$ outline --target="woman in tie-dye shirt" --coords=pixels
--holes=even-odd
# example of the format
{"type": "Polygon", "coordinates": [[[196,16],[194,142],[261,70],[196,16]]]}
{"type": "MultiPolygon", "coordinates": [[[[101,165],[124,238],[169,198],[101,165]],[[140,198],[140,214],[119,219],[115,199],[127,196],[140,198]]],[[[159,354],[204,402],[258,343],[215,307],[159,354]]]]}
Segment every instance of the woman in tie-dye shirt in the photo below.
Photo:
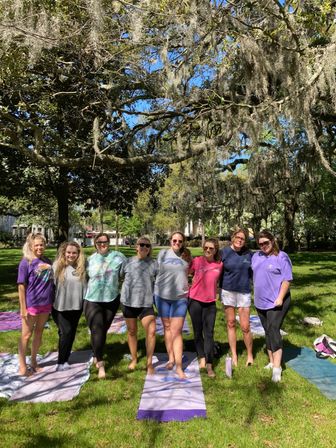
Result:
{"type": "Polygon", "coordinates": [[[109,250],[109,236],[105,233],[100,233],[95,237],[94,241],[97,252],[89,257],[87,266],[88,286],[84,301],[84,313],[91,332],[91,342],[94,354],[96,366],[98,370],[98,377],[101,379],[106,377],[103,356],[103,351],[106,340],[107,332],[119,307],[120,302],[119,285],[119,277],[121,266],[126,258],[121,252],[109,250]]]}

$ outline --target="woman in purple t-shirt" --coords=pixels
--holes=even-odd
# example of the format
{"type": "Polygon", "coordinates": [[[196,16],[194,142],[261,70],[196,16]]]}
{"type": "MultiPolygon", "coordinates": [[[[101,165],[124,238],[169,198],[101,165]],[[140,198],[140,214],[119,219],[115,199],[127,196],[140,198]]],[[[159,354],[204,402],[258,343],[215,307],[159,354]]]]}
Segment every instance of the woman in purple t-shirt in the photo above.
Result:
{"type": "Polygon", "coordinates": [[[26,242],[23,247],[23,258],[19,265],[17,282],[18,286],[20,308],[20,312],[22,320],[22,326],[21,337],[19,343],[19,374],[27,377],[38,370],[37,360],[36,358],[42,339],[42,333],[52,307],[54,292],[54,287],[52,265],[51,261],[44,256],[46,241],[42,234],[36,234],[34,235],[28,235],[26,242]],[[26,353],[29,341],[34,332],[31,351],[31,366],[28,367],[26,363],[26,353]]]}
{"type": "Polygon", "coordinates": [[[290,306],[290,292],[289,287],[292,280],[292,267],[291,262],[287,254],[280,250],[274,236],[268,230],[262,230],[258,236],[258,244],[261,250],[253,255],[252,264],[254,287],[254,303],[261,321],[263,327],[265,331],[266,343],[269,359],[269,363],[265,368],[273,371],[272,382],[278,382],[281,380],[282,340],[280,330],[281,326],[290,306]]]}

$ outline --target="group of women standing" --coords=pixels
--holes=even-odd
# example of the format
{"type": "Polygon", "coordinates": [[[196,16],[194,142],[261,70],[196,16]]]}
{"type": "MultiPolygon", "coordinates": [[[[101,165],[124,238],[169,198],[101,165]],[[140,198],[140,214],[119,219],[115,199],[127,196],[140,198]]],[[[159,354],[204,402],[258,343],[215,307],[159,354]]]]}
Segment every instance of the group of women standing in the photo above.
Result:
{"type": "Polygon", "coordinates": [[[272,234],[266,231],[260,233],[258,239],[260,250],[253,255],[246,247],[248,235],[242,228],[232,234],[231,245],[220,251],[218,240],[214,238],[207,239],[203,246],[203,255],[192,259],[190,252],[185,246],[185,236],[180,232],[173,232],[170,241],[170,248],[161,250],[156,261],[151,257],[152,247],[149,239],[141,236],[136,244],[136,255],[128,259],[120,252],[110,250],[108,234],[99,233],[94,240],[96,252],[88,258],[86,265],[81,247],[75,241],[61,244],[54,264],[44,256],[46,241],[41,234],[29,236],[23,250],[24,256],[19,266],[18,280],[20,305],[22,320],[22,331],[19,347],[20,375],[30,375],[38,369],[36,356],[41,343],[42,332],[50,311],[58,328],[59,340],[58,371],[70,369],[69,359],[79,320],[83,309],[91,335],[91,342],[99,379],[106,376],[103,355],[107,332],[120,305],[127,325],[129,346],[131,357],[129,370],[135,369],[137,362],[137,321],[140,320],[146,334],[147,370],[149,374],[154,373],[152,358],[154,352],[156,325],[154,303],[164,328],[164,338],[168,356],[166,368],[174,371],[180,379],[186,378],[182,365],[183,346],[182,329],[188,309],[191,318],[200,368],[206,370],[209,377],[215,377],[213,366],[217,287],[220,282],[220,295],[227,321],[228,339],[234,366],[238,364],[236,345],[235,312],[237,307],[247,353],[246,365],[253,365],[252,340],[249,323],[252,275],[255,288],[254,302],[266,334],[266,345],[269,356],[269,363],[266,367],[273,370],[272,381],[281,381],[282,342],[280,328],[289,307],[290,298],[289,285],[292,278],[290,260],[284,252],[280,251],[272,234]],[[27,345],[32,334],[31,366],[26,365],[27,345]],[[191,274],[193,278],[190,288],[187,279],[191,274]],[[119,283],[122,278],[123,283],[119,294],[119,283]]]}

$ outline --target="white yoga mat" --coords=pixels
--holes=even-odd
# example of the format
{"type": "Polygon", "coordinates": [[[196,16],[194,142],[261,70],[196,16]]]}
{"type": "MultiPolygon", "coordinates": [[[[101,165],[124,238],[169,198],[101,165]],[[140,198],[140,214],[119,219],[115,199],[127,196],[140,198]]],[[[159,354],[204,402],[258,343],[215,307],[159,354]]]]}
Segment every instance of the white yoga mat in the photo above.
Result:
{"type": "Polygon", "coordinates": [[[40,358],[39,364],[43,369],[29,377],[22,377],[17,374],[18,368],[18,360],[17,355],[3,354],[0,357],[0,396],[7,397],[12,401],[31,402],[40,402],[69,401],[79,394],[80,388],[89,378],[90,374],[89,369],[92,362],[92,351],[78,351],[71,354],[69,361],[71,368],[68,370],[56,372],[57,358],[57,352],[50,353],[40,358]]]}
{"type": "Polygon", "coordinates": [[[146,419],[155,420],[160,422],[177,421],[186,421],[196,417],[206,417],[206,408],[197,357],[196,353],[185,352],[183,356],[183,367],[188,379],[179,379],[175,372],[166,369],[167,358],[167,354],[156,354],[153,358],[153,362],[155,369],[155,375],[147,375],[137,415],[138,420],[146,419]]]}

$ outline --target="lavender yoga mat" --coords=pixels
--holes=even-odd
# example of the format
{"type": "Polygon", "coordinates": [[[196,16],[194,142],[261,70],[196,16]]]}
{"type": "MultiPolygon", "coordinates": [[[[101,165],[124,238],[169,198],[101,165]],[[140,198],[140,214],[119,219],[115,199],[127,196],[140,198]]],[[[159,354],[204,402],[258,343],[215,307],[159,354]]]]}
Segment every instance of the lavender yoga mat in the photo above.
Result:
{"type": "Polygon", "coordinates": [[[7,312],[0,312],[0,332],[10,331],[15,330],[20,330],[21,328],[21,319],[20,312],[9,311],[7,312]]]}
{"type": "Polygon", "coordinates": [[[137,415],[138,420],[148,419],[160,422],[179,421],[187,421],[196,417],[206,417],[206,408],[199,369],[197,357],[196,353],[185,352],[183,356],[183,367],[188,378],[184,380],[179,379],[175,372],[166,369],[167,358],[167,354],[157,354],[153,357],[153,361],[155,369],[155,374],[146,376],[145,383],[137,415]]]}
{"type": "Polygon", "coordinates": [[[40,372],[36,373],[30,377],[26,378],[17,375],[18,367],[18,362],[17,355],[1,354],[0,359],[0,396],[4,396],[8,398],[12,401],[27,402],[40,402],[69,401],[79,394],[80,389],[84,383],[88,380],[90,375],[89,370],[92,360],[92,351],[83,351],[73,352],[70,357],[69,363],[72,367],[68,370],[56,372],[57,352],[50,353],[39,360],[39,365],[44,369],[40,372]]]}
{"type": "MultiPolygon", "coordinates": [[[[250,328],[253,335],[258,336],[265,336],[265,332],[263,327],[262,326],[259,316],[255,315],[250,315],[250,328]]],[[[287,333],[282,330],[280,330],[281,335],[287,335],[287,333]]],[[[239,317],[237,314],[236,319],[238,323],[239,321],[239,317]]]]}

